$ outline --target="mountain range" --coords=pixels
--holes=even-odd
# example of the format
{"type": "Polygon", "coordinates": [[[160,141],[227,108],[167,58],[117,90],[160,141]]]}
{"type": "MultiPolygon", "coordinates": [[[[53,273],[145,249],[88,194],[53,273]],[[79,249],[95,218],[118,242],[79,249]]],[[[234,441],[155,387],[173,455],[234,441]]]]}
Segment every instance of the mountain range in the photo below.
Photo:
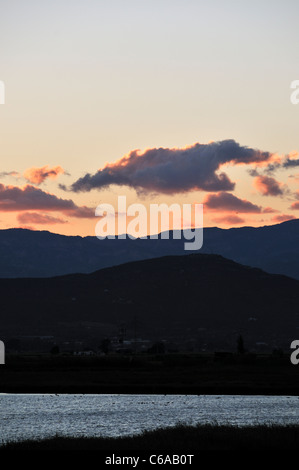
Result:
{"type": "MultiPolygon", "coordinates": [[[[174,239],[171,232],[169,241],[162,239],[160,234],[158,239],[133,239],[99,240],[95,237],[65,236],[45,231],[32,231],[23,229],[0,230],[0,278],[37,277],[48,277],[74,273],[90,273],[99,269],[110,267],[133,261],[149,259],[172,255],[188,255],[191,251],[184,251],[184,239],[174,239]]],[[[242,264],[260,268],[270,273],[283,274],[299,280],[299,219],[275,225],[255,228],[251,227],[233,228],[229,229],[209,228],[203,228],[203,245],[199,253],[217,254],[242,264]]]]}

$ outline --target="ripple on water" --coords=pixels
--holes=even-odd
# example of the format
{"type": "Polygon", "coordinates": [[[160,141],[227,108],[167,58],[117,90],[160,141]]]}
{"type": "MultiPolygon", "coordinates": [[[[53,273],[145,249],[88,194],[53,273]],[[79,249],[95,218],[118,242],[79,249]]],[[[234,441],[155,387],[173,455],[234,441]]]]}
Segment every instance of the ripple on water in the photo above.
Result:
{"type": "Polygon", "coordinates": [[[208,423],[243,425],[268,424],[299,424],[299,415],[297,407],[298,397],[249,396],[159,395],[31,395],[19,395],[1,394],[0,399],[0,432],[2,442],[13,440],[48,437],[56,434],[78,436],[104,436],[111,437],[138,434],[143,431],[164,427],[175,426],[178,422],[187,424],[208,423]]]}

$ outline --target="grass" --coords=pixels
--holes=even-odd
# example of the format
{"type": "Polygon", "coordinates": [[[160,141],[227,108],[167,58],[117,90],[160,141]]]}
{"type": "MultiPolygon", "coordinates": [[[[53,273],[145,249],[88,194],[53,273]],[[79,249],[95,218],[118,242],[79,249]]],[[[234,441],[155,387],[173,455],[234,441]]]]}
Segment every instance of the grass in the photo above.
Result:
{"type": "Polygon", "coordinates": [[[148,451],[161,450],[171,452],[203,451],[226,450],[276,450],[297,450],[299,446],[299,425],[262,425],[243,427],[228,425],[209,424],[193,426],[180,424],[171,428],[163,428],[152,431],[146,431],[139,435],[113,438],[99,437],[95,438],[85,437],[76,438],[59,436],[41,440],[32,440],[17,442],[9,442],[0,447],[0,452],[23,450],[91,450],[127,451],[132,450],[148,451]]]}

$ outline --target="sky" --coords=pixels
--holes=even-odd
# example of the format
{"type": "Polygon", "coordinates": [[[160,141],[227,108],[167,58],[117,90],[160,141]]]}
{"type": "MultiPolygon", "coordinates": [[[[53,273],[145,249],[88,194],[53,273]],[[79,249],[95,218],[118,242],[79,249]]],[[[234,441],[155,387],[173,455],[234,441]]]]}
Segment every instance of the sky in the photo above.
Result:
{"type": "Polygon", "coordinates": [[[202,203],[204,210],[204,226],[233,227],[270,225],[299,217],[299,105],[291,103],[291,83],[299,78],[299,3],[294,0],[209,1],[193,0],[71,0],[0,0],[0,79],[5,85],[5,104],[0,104],[0,229],[18,227],[70,235],[94,235],[97,221],[95,210],[99,204],[111,204],[117,212],[118,196],[126,195],[128,204],[191,204],[202,203]]]}

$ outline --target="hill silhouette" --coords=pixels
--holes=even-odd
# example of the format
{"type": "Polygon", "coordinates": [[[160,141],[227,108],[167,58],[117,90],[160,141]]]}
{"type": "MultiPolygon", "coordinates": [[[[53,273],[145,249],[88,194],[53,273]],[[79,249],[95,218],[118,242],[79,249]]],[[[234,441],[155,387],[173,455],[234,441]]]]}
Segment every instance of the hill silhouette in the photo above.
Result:
{"type": "Polygon", "coordinates": [[[206,349],[233,347],[239,334],[243,335],[246,347],[261,342],[272,348],[280,347],[289,348],[291,341],[295,339],[296,329],[299,325],[299,281],[284,276],[270,274],[256,268],[247,267],[217,255],[193,254],[181,256],[169,256],[156,259],[134,262],[100,270],[90,274],[76,274],[50,278],[0,279],[1,311],[1,328],[7,337],[21,335],[54,335],[66,340],[74,337],[97,341],[104,335],[116,333],[121,325],[125,325],[128,337],[133,335],[160,341],[164,339],[175,342],[186,341],[206,349]]]}
{"type": "MultiPolygon", "coordinates": [[[[44,231],[33,231],[22,229],[0,230],[0,278],[35,277],[44,277],[57,276],[72,273],[90,273],[98,269],[114,266],[133,261],[156,258],[172,255],[187,255],[191,252],[184,251],[184,240],[174,240],[171,233],[170,240],[145,240],[141,239],[109,240],[100,241],[95,237],[63,236],[44,231]]],[[[199,253],[218,254],[242,264],[257,267],[271,273],[283,274],[299,279],[299,219],[275,225],[255,228],[247,227],[227,229],[211,228],[204,228],[203,246],[199,253]]]]}

